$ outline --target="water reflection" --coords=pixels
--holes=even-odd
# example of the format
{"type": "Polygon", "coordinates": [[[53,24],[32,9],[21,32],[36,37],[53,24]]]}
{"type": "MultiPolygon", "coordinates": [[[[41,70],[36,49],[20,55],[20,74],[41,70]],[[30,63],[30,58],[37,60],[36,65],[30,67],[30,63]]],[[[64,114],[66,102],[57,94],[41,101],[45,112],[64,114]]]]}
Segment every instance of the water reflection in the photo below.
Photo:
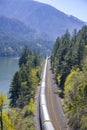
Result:
{"type": "Polygon", "coordinates": [[[18,69],[18,62],[19,58],[17,57],[18,58],[9,57],[11,58],[7,57],[0,57],[0,91],[5,92],[3,93],[7,94],[10,86],[10,84],[12,80],[13,76],[18,69]]]}

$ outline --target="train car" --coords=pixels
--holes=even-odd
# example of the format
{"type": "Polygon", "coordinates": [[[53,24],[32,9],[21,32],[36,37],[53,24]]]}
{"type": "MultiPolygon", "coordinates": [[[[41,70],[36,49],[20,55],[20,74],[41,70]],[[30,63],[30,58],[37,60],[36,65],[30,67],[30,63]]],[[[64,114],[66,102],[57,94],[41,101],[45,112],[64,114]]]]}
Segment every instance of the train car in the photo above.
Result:
{"type": "Polygon", "coordinates": [[[46,105],[46,101],[45,96],[44,94],[41,94],[40,99],[40,106],[45,105],[46,105]]]}
{"type": "Polygon", "coordinates": [[[43,126],[44,122],[50,121],[50,119],[46,105],[41,105],[41,118],[42,124],[43,126]]]}
{"type": "Polygon", "coordinates": [[[45,87],[45,83],[46,82],[42,81],[41,85],[41,89],[43,87],[45,87]]]}
{"type": "Polygon", "coordinates": [[[43,81],[45,82],[46,72],[47,63],[46,61],[44,68],[42,80],[43,81]]]}
{"type": "Polygon", "coordinates": [[[43,87],[42,86],[40,95],[45,94],[45,87],[43,87]]]}
{"type": "Polygon", "coordinates": [[[55,130],[51,121],[50,118],[46,105],[42,105],[41,108],[41,115],[42,125],[42,129],[45,130],[55,130]]]}
{"type": "Polygon", "coordinates": [[[43,130],[55,130],[51,121],[50,118],[46,103],[46,97],[45,92],[46,82],[45,84],[46,75],[47,61],[49,59],[46,59],[45,66],[44,67],[42,80],[41,84],[40,88],[41,86],[40,90],[41,88],[40,93],[40,115],[41,119],[42,127],[43,130]]]}
{"type": "Polygon", "coordinates": [[[54,128],[52,124],[52,122],[44,122],[44,125],[43,126],[44,130],[54,130],[54,128]]]}
{"type": "Polygon", "coordinates": [[[45,82],[42,82],[41,84],[40,91],[40,95],[43,94],[45,94],[45,82]]]}
{"type": "Polygon", "coordinates": [[[42,86],[40,95],[43,94],[45,94],[45,87],[43,87],[42,86]]]}

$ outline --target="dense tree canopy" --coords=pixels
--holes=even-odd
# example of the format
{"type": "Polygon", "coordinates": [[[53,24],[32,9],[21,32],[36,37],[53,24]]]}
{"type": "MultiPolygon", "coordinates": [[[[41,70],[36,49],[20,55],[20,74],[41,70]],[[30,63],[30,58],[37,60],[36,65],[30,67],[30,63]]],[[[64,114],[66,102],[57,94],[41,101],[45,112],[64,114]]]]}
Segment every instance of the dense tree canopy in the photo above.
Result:
{"type": "Polygon", "coordinates": [[[12,81],[9,92],[10,104],[13,107],[18,107],[16,106],[20,107],[20,108],[25,106],[26,105],[27,105],[31,98],[34,98],[35,90],[37,86],[40,79],[39,80],[39,76],[38,74],[40,70],[40,67],[41,57],[38,53],[30,51],[30,50],[25,47],[23,51],[19,60],[19,64],[20,70],[17,72],[15,74],[12,81]]]}
{"type": "Polygon", "coordinates": [[[59,83],[62,88],[64,85],[65,80],[67,75],[69,74],[71,69],[74,67],[79,67],[80,69],[82,68],[81,64],[84,56],[84,54],[85,56],[84,51],[86,47],[87,41],[85,40],[87,40],[86,36],[87,38],[86,32],[87,30],[87,26],[85,26],[77,33],[75,29],[72,36],[71,37],[68,31],[66,31],[66,32],[61,38],[57,38],[57,39],[53,48],[52,53],[52,57],[51,55],[52,60],[52,64],[53,70],[58,78],[59,76],[60,78],[60,83],[59,83]]]}
{"type": "Polygon", "coordinates": [[[34,130],[34,124],[33,119],[35,108],[34,100],[35,94],[38,84],[40,81],[41,65],[41,61],[42,63],[43,57],[41,55],[34,51],[34,52],[29,50],[26,46],[23,51],[19,60],[19,71],[16,72],[13,78],[10,88],[9,92],[10,104],[11,109],[9,113],[9,117],[12,121],[16,129],[17,130],[21,129],[22,130],[34,130]]]}
{"type": "Polygon", "coordinates": [[[69,119],[69,124],[72,128],[74,130],[86,130],[87,128],[87,89],[87,26],[85,26],[77,33],[75,29],[71,37],[68,31],[60,38],[57,39],[54,45],[52,52],[51,61],[52,59],[52,67],[54,72],[56,76],[57,81],[59,85],[63,92],[64,96],[64,108],[67,115],[69,119]]]}
{"type": "Polygon", "coordinates": [[[8,102],[8,101],[5,94],[1,93],[0,94],[0,130],[16,130],[14,125],[11,121],[9,117],[7,111],[6,113],[5,107],[7,106],[8,102]]]}

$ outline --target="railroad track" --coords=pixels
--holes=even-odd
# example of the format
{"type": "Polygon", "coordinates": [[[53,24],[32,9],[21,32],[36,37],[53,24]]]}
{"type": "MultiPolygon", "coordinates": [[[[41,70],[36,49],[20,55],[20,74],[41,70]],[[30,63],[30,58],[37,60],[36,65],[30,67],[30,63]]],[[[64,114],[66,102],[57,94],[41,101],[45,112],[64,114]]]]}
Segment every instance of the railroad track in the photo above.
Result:
{"type": "Polygon", "coordinates": [[[46,99],[46,92],[45,94],[46,86],[46,75],[47,67],[48,57],[45,62],[45,66],[44,67],[42,79],[40,87],[41,91],[40,89],[40,115],[42,126],[41,128],[44,130],[55,130],[55,129],[53,125],[48,111],[46,99]]]}
{"type": "Polygon", "coordinates": [[[60,100],[60,99],[58,95],[58,88],[55,82],[55,78],[53,74],[52,73],[51,69],[50,60],[48,60],[46,75],[46,91],[45,89],[46,93],[46,97],[47,105],[50,116],[51,119],[54,126],[55,130],[69,130],[68,126],[67,125],[67,120],[64,114],[60,100]]]}
{"type": "Polygon", "coordinates": [[[58,88],[56,84],[54,79],[55,79],[53,74],[52,73],[51,69],[50,60],[46,59],[45,65],[44,69],[41,83],[40,88],[41,89],[40,92],[40,116],[42,125],[42,129],[45,130],[70,130],[67,125],[67,119],[64,114],[63,111],[59,96],[58,95],[58,88]]]}

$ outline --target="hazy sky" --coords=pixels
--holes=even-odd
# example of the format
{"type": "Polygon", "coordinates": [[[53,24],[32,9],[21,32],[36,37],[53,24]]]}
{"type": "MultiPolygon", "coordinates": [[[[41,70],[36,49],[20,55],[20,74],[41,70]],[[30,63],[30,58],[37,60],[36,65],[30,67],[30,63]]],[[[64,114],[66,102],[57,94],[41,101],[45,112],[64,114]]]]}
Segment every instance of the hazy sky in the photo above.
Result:
{"type": "Polygon", "coordinates": [[[36,0],[34,1],[39,1],[40,2],[49,4],[53,6],[63,12],[67,14],[72,15],[86,22],[87,22],[87,0],[36,0]]]}

